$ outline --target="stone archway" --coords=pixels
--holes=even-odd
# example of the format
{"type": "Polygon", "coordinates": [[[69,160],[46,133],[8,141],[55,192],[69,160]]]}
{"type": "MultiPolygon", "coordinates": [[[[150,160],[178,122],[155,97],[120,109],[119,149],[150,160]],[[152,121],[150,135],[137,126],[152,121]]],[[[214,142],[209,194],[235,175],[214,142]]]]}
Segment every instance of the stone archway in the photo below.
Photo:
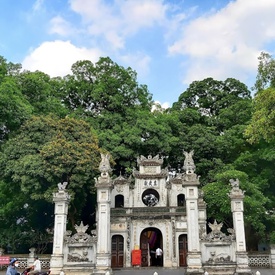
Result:
{"type": "MultiPolygon", "coordinates": [[[[163,239],[161,231],[158,228],[150,227],[145,229],[141,232],[140,239],[141,259],[141,265],[142,267],[151,266],[155,266],[159,264],[156,260],[155,253],[156,250],[159,246],[163,251],[163,239]]],[[[163,261],[161,261],[161,266],[163,266],[163,261]]]]}

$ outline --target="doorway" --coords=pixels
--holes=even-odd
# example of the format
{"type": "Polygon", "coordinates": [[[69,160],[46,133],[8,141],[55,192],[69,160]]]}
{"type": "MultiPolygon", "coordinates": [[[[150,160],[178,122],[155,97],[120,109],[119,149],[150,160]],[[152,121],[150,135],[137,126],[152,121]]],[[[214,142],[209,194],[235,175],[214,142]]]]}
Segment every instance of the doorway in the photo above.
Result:
{"type": "Polygon", "coordinates": [[[112,247],[111,258],[111,267],[114,268],[119,268],[123,267],[124,257],[123,258],[124,246],[124,240],[123,236],[119,235],[114,235],[112,238],[111,249],[112,247]]]}
{"type": "Polygon", "coordinates": [[[185,234],[183,234],[179,236],[179,266],[182,267],[186,267],[187,265],[187,253],[188,249],[187,242],[187,235],[185,234]]]}
{"type": "Polygon", "coordinates": [[[163,266],[163,255],[160,260],[156,258],[156,254],[155,253],[157,248],[161,248],[163,252],[163,240],[161,231],[159,229],[152,227],[144,229],[141,233],[140,238],[141,259],[141,265],[142,267],[151,266],[163,266]]]}

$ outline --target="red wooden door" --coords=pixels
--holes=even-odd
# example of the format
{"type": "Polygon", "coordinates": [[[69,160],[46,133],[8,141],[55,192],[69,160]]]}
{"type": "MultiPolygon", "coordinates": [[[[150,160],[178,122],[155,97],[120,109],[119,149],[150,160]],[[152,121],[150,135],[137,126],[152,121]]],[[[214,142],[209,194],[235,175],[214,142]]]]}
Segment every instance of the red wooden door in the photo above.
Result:
{"type": "Polygon", "coordinates": [[[182,267],[186,267],[187,265],[187,253],[188,249],[187,242],[187,235],[183,235],[185,234],[179,236],[179,266],[182,267]]]}
{"type": "Polygon", "coordinates": [[[114,268],[119,268],[123,267],[124,257],[123,258],[124,252],[124,242],[123,237],[119,235],[116,235],[112,237],[112,250],[111,263],[111,267],[114,268]]]}

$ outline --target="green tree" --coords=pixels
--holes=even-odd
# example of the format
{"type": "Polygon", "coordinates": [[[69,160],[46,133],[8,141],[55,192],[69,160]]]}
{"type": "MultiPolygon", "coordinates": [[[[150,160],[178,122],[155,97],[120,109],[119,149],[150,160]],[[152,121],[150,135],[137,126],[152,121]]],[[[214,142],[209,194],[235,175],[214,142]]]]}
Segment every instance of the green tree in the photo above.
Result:
{"type": "Polygon", "coordinates": [[[245,149],[246,142],[242,132],[245,126],[248,122],[251,116],[251,107],[252,101],[249,90],[244,84],[235,79],[229,78],[224,81],[218,81],[211,78],[208,78],[201,81],[195,81],[191,83],[187,90],[181,94],[178,101],[174,103],[170,111],[179,121],[177,128],[173,127],[173,134],[180,138],[177,147],[181,149],[178,151],[176,147],[172,150],[179,160],[182,158],[182,150],[189,151],[193,149],[196,152],[194,157],[197,164],[197,172],[201,177],[201,181],[203,185],[213,181],[214,174],[225,165],[235,160],[241,151],[245,149]],[[235,142],[231,141],[232,137],[235,142]]]}
{"type": "Polygon", "coordinates": [[[2,82],[5,77],[10,76],[15,76],[19,74],[22,67],[21,64],[15,64],[10,62],[8,63],[6,59],[2,56],[0,56],[0,83],[2,82]]]}
{"type": "Polygon", "coordinates": [[[262,52],[258,58],[259,62],[258,67],[258,71],[255,84],[253,89],[257,92],[264,90],[271,87],[275,89],[275,61],[270,53],[262,52]]]}
{"type": "Polygon", "coordinates": [[[33,108],[29,102],[26,99],[18,87],[16,82],[14,78],[10,76],[6,76],[8,77],[4,77],[0,83],[0,141],[6,139],[11,131],[17,130],[21,125],[24,121],[30,117],[33,110],[33,108]]]}
{"type": "Polygon", "coordinates": [[[65,77],[62,89],[64,103],[76,117],[80,117],[88,121],[97,132],[99,140],[100,147],[107,149],[115,159],[116,163],[115,171],[119,172],[132,163],[139,153],[142,143],[142,130],[138,125],[143,118],[145,124],[147,119],[151,117],[152,98],[146,86],[137,84],[137,73],[130,68],[124,68],[113,62],[109,57],[105,58],[100,58],[98,62],[94,64],[89,61],[79,61],[72,65],[72,70],[73,74],[65,77]]]}
{"type": "Polygon", "coordinates": [[[228,180],[238,178],[240,181],[240,188],[245,191],[244,206],[244,217],[248,248],[251,249],[257,250],[257,242],[266,238],[266,220],[267,222],[266,207],[269,199],[265,197],[258,185],[249,180],[249,176],[245,173],[235,169],[231,166],[228,167],[223,167],[224,171],[220,170],[220,173],[217,173],[215,177],[215,181],[203,187],[204,195],[207,202],[207,210],[208,218],[216,219],[225,223],[229,227],[233,227],[230,199],[229,200],[228,193],[232,190],[228,180]]]}
{"type": "Polygon", "coordinates": [[[5,248],[10,251],[20,253],[25,253],[31,247],[36,245],[38,252],[45,252],[52,240],[52,235],[47,232],[47,229],[53,228],[54,213],[53,204],[50,203],[44,200],[35,200],[29,199],[28,195],[27,195],[21,191],[17,184],[0,181],[0,221],[1,225],[0,236],[0,247],[5,248]]]}
{"type": "MultiPolygon", "coordinates": [[[[50,204],[52,200],[52,194],[57,188],[57,184],[64,181],[68,182],[68,189],[71,196],[71,201],[69,215],[70,225],[73,226],[84,215],[83,210],[90,199],[93,192],[94,180],[99,163],[100,157],[100,151],[97,138],[93,130],[86,122],[79,120],[67,117],[63,119],[58,119],[53,116],[42,116],[38,117],[33,117],[24,124],[17,135],[6,142],[3,146],[0,156],[0,165],[1,169],[0,176],[7,186],[11,186],[21,194],[20,197],[21,209],[26,203],[31,207],[35,206],[37,201],[42,202],[46,200],[50,204]]],[[[9,205],[3,206],[5,217],[9,214],[9,205]]],[[[31,218],[38,223],[41,216],[37,213],[31,218]]],[[[89,215],[93,211],[92,204],[89,215]]],[[[46,213],[51,216],[51,211],[46,213]]],[[[13,205],[13,201],[11,201],[11,208],[13,205]]],[[[7,192],[10,188],[6,188],[7,192]]]]}
{"type": "Polygon", "coordinates": [[[56,114],[61,118],[68,114],[68,109],[63,105],[61,100],[62,98],[59,91],[62,86],[62,80],[59,78],[55,78],[51,79],[48,75],[42,72],[38,71],[34,72],[24,71],[17,77],[18,87],[21,92],[25,97],[28,102],[32,105],[33,109],[32,115],[46,115],[52,113],[56,114]]]}
{"type": "Polygon", "coordinates": [[[251,121],[246,130],[246,135],[251,143],[258,143],[261,139],[267,142],[275,142],[274,136],[275,130],[275,112],[274,108],[275,104],[275,88],[267,88],[269,89],[259,91],[256,95],[253,101],[253,112],[251,121]]]}
{"type": "Polygon", "coordinates": [[[172,109],[177,110],[182,110],[186,108],[191,108],[197,110],[204,118],[206,123],[210,126],[214,126],[221,132],[237,124],[244,124],[249,118],[249,109],[251,105],[251,99],[250,92],[244,84],[237,80],[232,78],[229,78],[224,81],[219,81],[212,78],[207,78],[201,81],[195,81],[191,83],[187,90],[180,95],[178,102],[174,103],[172,109]],[[238,111],[239,116],[236,116],[236,111],[238,111]]]}
{"type": "Polygon", "coordinates": [[[64,103],[73,110],[80,108],[88,116],[95,117],[105,115],[105,113],[117,113],[123,116],[127,115],[127,109],[131,108],[135,109],[136,106],[141,106],[144,108],[151,109],[151,97],[145,85],[139,85],[137,82],[137,73],[130,68],[125,69],[114,62],[109,58],[105,58],[100,58],[98,62],[94,65],[91,61],[79,61],[72,65],[72,69],[73,75],[69,75],[65,77],[64,98],[64,103]]]}

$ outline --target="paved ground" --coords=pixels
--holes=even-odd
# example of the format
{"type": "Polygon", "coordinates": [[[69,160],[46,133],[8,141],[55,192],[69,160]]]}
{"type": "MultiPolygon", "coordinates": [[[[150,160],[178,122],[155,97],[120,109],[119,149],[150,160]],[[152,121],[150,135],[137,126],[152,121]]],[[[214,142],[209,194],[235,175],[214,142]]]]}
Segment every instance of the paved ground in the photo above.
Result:
{"type": "MultiPolygon", "coordinates": [[[[156,273],[157,271],[158,275],[184,275],[185,271],[184,269],[174,269],[154,268],[147,268],[145,269],[141,268],[139,269],[129,269],[113,270],[114,275],[153,275],[155,271],[156,273]]],[[[253,274],[255,275],[256,271],[259,271],[261,275],[275,275],[275,269],[252,269],[253,274]]],[[[2,269],[1,271],[0,269],[0,275],[5,275],[6,273],[6,271],[2,269]]]]}
{"type": "MultiPolygon", "coordinates": [[[[155,268],[151,268],[149,269],[127,269],[115,270],[113,271],[114,275],[153,275],[155,271],[156,273],[157,271],[158,275],[184,275],[185,273],[185,269],[173,269],[155,268]]],[[[254,274],[258,271],[259,271],[261,275],[275,275],[275,269],[252,269],[253,274],[254,274]]]]}

